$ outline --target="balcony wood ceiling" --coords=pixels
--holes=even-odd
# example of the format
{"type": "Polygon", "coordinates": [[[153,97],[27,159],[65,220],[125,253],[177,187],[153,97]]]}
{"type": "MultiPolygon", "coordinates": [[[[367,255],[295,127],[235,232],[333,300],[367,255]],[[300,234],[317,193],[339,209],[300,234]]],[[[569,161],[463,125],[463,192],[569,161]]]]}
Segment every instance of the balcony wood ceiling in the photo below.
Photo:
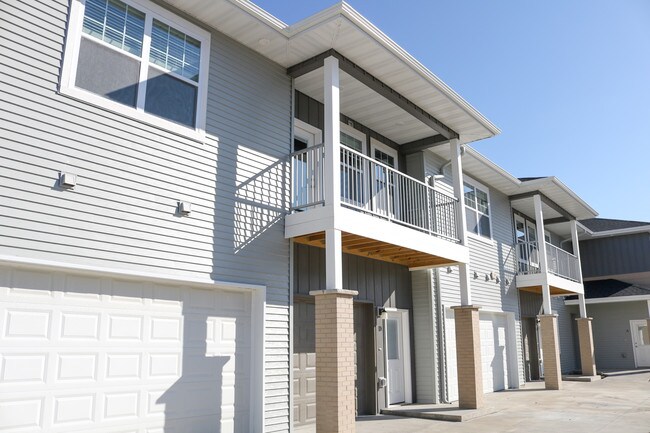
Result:
{"type": "MultiPolygon", "coordinates": [[[[458,264],[447,259],[407,248],[349,233],[342,232],[342,250],[345,253],[398,264],[412,268],[430,268],[458,264]]],[[[325,232],[319,232],[293,238],[294,242],[321,248],[325,248],[325,232]]]]}

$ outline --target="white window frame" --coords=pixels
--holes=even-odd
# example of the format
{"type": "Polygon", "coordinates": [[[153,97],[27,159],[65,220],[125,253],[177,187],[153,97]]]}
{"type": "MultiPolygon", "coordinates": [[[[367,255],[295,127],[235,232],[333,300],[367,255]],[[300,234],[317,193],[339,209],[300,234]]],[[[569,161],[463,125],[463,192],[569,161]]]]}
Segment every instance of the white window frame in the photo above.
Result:
{"type": "MultiPolygon", "coordinates": [[[[75,86],[79,51],[81,41],[85,6],[85,0],[73,0],[71,5],[59,91],[62,94],[127,117],[197,140],[201,141],[205,138],[210,45],[210,33],[165,9],[147,0],[120,0],[144,13],[146,17],[142,51],[141,57],[137,57],[96,38],[92,38],[93,42],[117,51],[122,55],[134,57],[145,64],[141,65],[140,82],[138,88],[137,107],[131,107],[75,86]],[[151,36],[151,17],[171,26],[201,42],[201,48],[197,97],[195,128],[185,126],[144,111],[144,98],[142,94],[145,90],[146,82],[146,73],[141,72],[146,68],[153,67],[169,73],[169,71],[151,63],[149,59],[149,51],[151,36]]],[[[175,77],[180,77],[176,74],[171,73],[175,77]]]]}
{"type": "MultiPolygon", "coordinates": [[[[488,202],[488,210],[489,214],[487,215],[489,220],[490,236],[485,236],[469,231],[466,226],[466,231],[467,235],[475,239],[491,243],[494,239],[492,219],[493,219],[493,214],[491,204],[490,189],[484,185],[465,175],[463,181],[468,184],[472,186],[481,190],[486,193],[488,202]]],[[[480,212],[476,209],[468,207],[465,202],[464,191],[463,192],[462,199],[462,203],[464,207],[464,211],[468,213],[468,209],[479,214],[480,212]]],[[[477,223],[478,225],[478,218],[477,223]]]]}
{"type": "MultiPolygon", "coordinates": [[[[367,155],[367,141],[366,134],[358,130],[353,127],[346,124],[347,123],[340,122],[340,131],[345,133],[361,141],[362,145],[362,149],[360,153],[367,155]]],[[[344,146],[340,141],[340,136],[339,139],[339,143],[344,146]]]]}
{"type": "Polygon", "coordinates": [[[371,137],[370,142],[370,157],[372,160],[376,160],[374,155],[375,149],[380,151],[393,157],[395,162],[395,166],[393,167],[395,170],[399,170],[398,151],[374,138],[371,137]]]}

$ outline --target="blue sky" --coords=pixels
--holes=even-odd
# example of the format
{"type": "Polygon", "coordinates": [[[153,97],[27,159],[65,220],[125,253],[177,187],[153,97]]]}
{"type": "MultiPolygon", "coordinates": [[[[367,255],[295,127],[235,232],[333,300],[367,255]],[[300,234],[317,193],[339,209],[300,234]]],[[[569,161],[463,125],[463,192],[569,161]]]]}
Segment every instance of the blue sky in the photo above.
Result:
{"type": "MultiPolygon", "coordinates": [[[[650,1],[646,0],[463,0],[429,1],[349,0],[350,4],[454,89],[501,129],[501,135],[473,144],[475,148],[518,177],[555,175],[583,198],[605,218],[650,221],[650,1]]],[[[333,1],[309,0],[252,0],[284,22],[291,24],[331,5],[333,1]]]]}

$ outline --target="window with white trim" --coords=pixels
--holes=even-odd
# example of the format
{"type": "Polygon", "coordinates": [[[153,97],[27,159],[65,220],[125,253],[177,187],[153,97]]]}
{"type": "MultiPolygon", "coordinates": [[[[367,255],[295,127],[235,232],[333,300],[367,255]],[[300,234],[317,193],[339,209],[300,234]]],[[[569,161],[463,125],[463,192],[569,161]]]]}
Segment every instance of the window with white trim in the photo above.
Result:
{"type": "Polygon", "coordinates": [[[464,182],[464,196],[466,215],[467,229],[469,233],[473,233],[482,237],[491,238],[490,210],[489,207],[489,195],[487,190],[472,183],[464,182]]]}
{"type": "Polygon", "coordinates": [[[115,111],[174,129],[180,127],[201,131],[205,130],[205,113],[209,56],[209,33],[171,13],[165,9],[146,0],[74,0],[72,10],[61,85],[62,92],[115,111]]]}

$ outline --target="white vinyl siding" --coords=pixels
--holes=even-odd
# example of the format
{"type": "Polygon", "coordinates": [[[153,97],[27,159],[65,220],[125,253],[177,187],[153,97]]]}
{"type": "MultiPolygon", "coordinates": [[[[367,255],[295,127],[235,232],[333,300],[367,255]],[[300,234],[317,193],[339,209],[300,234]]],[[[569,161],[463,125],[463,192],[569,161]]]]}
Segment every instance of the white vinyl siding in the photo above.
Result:
{"type": "MultiPolygon", "coordinates": [[[[523,357],[521,341],[521,325],[519,313],[518,296],[515,282],[516,268],[516,259],[513,246],[514,242],[512,213],[508,197],[492,187],[489,198],[490,204],[492,240],[487,241],[479,236],[468,236],[468,243],[470,250],[470,282],[473,304],[480,305],[483,311],[488,310],[514,313],[515,323],[514,330],[517,343],[515,348],[520,384],[524,381],[523,357]],[[493,272],[494,279],[489,278],[493,272]],[[498,276],[499,282],[495,281],[498,276]]],[[[446,308],[460,304],[460,296],[458,267],[450,267],[448,273],[446,268],[440,269],[441,303],[446,308]]],[[[424,162],[425,175],[439,174],[437,169],[447,162],[430,152],[424,152],[424,162]]],[[[438,180],[436,185],[443,190],[453,193],[450,169],[446,170],[444,179],[438,180]]],[[[451,334],[446,330],[445,336],[451,339],[451,334]]]]}
{"type": "Polygon", "coordinates": [[[284,237],[282,219],[289,199],[283,181],[286,170],[282,161],[290,149],[290,81],[284,69],[214,30],[211,34],[210,72],[205,139],[201,142],[57,93],[69,1],[0,2],[0,26],[3,30],[1,63],[2,99],[0,106],[0,168],[5,178],[0,188],[3,205],[0,211],[0,254],[130,271],[266,285],[267,289],[265,350],[266,432],[289,430],[289,402],[289,243],[284,237]],[[60,170],[78,174],[78,186],[65,192],[55,187],[60,170]],[[175,215],[178,199],[193,203],[192,215],[181,218],[175,215]]]}

